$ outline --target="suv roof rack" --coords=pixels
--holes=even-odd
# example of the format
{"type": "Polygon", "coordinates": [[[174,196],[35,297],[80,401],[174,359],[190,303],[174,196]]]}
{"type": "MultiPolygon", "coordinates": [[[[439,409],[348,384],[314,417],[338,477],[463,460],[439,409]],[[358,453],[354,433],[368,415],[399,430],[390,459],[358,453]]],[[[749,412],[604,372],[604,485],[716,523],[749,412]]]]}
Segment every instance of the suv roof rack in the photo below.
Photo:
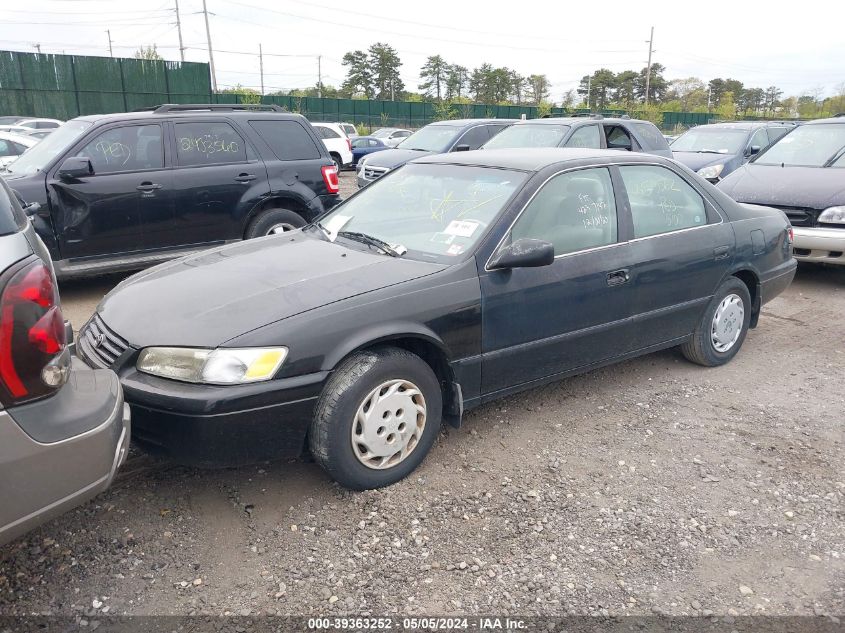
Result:
{"type": "Polygon", "coordinates": [[[163,104],[152,109],[153,114],[160,114],[176,112],[204,110],[211,111],[263,111],[286,112],[281,106],[274,104],[163,104]]]}

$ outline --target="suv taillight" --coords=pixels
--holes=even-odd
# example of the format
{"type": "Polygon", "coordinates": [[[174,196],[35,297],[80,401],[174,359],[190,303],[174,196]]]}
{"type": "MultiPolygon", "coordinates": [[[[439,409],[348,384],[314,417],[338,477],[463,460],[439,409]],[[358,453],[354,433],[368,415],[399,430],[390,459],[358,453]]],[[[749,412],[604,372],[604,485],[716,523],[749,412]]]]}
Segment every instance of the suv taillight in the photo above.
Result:
{"type": "Polygon", "coordinates": [[[338,194],[340,189],[339,184],[339,180],[337,168],[333,165],[329,166],[323,166],[321,170],[324,182],[329,194],[338,194]]]}
{"type": "Polygon", "coordinates": [[[348,148],[351,153],[352,149],[352,143],[351,139],[347,137],[346,140],[348,147],[348,148]]]}
{"type": "Polygon", "coordinates": [[[48,395],[60,387],[67,379],[70,364],[62,312],[58,303],[54,280],[49,268],[39,260],[25,266],[13,274],[0,295],[0,387],[0,396],[4,404],[19,403],[48,395]]]}

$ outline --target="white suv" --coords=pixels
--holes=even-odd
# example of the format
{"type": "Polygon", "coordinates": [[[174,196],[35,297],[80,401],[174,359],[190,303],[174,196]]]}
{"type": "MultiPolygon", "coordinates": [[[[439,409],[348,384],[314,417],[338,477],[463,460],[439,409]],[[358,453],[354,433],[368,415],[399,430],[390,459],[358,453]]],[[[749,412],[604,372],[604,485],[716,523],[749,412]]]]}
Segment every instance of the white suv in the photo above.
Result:
{"type": "Polygon", "coordinates": [[[314,122],[312,125],[316,134],[323,142],[336,166],[338,171],[347,166],[351,165],[353,158],[351,147],[351,141],[343,130],[338,124],[332,123],[314,122]]]}

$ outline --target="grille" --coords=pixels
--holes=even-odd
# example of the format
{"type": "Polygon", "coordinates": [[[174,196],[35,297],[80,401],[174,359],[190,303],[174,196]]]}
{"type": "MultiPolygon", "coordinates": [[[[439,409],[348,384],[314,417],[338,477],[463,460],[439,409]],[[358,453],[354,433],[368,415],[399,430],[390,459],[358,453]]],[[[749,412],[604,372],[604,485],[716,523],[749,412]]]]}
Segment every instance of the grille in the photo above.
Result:
{"type": "Polygon", "coordinates": [[[382,176],[389,171],[389,168],[377,167],[372,167],[365,164],[363,171],[363,175],[366,180],[375,180],[382,176]]]}
{"type": "Polygon", "coordinates": [[[818,216],[820,212],[815,209],[803,207],[787,207],[781,206],[777,207],[786,214],[792,226],[805,227],[811,227],[816,226],[818,216]]]}
{"type": "Polygon", "coordinates": [[[127,342],[106,326],[99,314],[95,314],[82,328],[77,346],[83,357],[96,366],[102,368],[114,368],[115,363],[129,347],[127,342]]]}

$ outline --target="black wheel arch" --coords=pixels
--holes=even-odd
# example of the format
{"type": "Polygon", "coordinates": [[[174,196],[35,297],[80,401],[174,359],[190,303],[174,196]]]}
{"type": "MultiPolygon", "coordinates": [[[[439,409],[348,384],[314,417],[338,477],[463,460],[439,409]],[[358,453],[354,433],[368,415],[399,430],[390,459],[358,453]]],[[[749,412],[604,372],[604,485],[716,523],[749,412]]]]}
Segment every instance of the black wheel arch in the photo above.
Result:
{"type": "Polygon", "coordinates": [[[315,208],[312,201],[307,201],[298,196],[281,193],[269,195],[255,204],[244,217],[242,223],[242,234],[246,235],[247,230],[253,220],[263,212],[270,209],[279,208],[286,209],[298,214],[308,223],[312,222],[315,218],[321,214],[323,210],[315,208]]]}

